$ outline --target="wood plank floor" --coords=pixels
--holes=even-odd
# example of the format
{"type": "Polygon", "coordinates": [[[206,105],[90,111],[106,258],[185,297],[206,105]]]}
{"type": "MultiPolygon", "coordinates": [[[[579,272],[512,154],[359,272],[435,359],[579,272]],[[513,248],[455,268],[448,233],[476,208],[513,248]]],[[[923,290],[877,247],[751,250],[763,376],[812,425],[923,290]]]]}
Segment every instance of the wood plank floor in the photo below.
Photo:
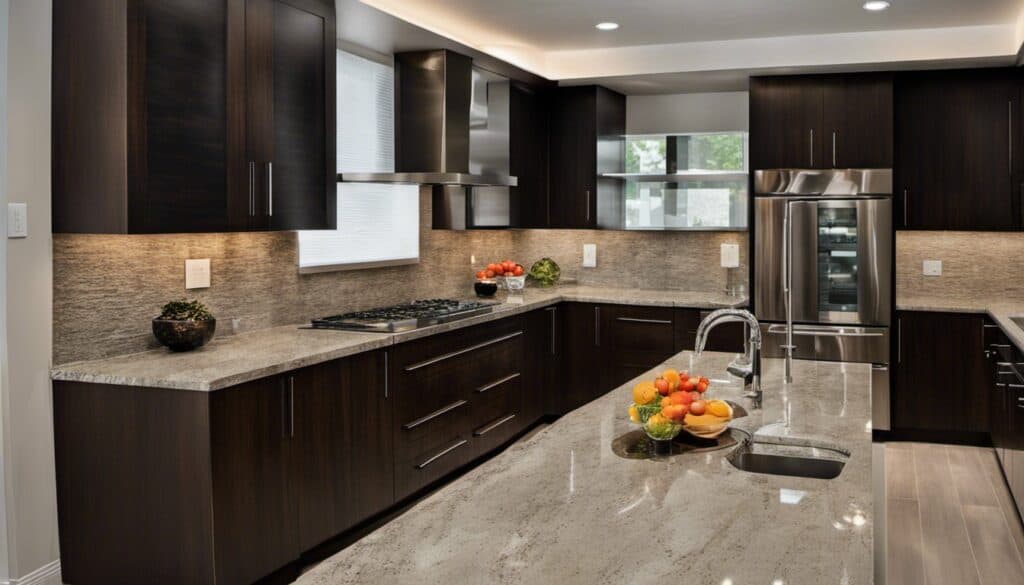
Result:
{"type": "Polygon", "coordinates": [[[892,585],[995,585],[1024,584],[1024,528],[1014,507],[993,449],[919,443],[889,442],[885,448],[887,531],[887,584],[892,585]]]}

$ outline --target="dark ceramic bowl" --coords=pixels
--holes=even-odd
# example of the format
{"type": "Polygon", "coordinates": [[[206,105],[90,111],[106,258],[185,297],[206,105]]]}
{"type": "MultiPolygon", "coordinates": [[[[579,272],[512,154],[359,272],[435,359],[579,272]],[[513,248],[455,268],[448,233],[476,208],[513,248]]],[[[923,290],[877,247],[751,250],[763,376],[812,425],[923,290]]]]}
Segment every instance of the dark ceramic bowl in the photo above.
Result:
{"type": "Polygon", "coordinates": [[[161,344],[176,352],[191,351],[203,346],[213,337],[216,329],[216,320],[198,321],[185,321],[154,318],[152,322],[152,327],[154,335],[161,344]]]}
{"type": "Polygon", "coordinates": [[[477,295],[481,297],[491,297],[495,295],[498,289],[498,284],[494,281],[478,281],[474,283],[474,289],[477,295]]]}

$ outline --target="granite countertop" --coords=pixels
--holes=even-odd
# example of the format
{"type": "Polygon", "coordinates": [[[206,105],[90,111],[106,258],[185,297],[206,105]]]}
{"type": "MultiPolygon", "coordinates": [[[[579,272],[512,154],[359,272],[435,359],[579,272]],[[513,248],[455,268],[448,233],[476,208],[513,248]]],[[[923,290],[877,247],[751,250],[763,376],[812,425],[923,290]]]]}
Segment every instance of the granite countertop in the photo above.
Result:
{"type": "MultiPolygon", "coordinates": [[[[725,458],[730,449],[649,460],[622,459],[611,451],[612,440],[636,428],[627,421],[632,382],[582,407],[467,473],[302,576],[296,585],[463,583],[557,583],[567,585],[692,583],[700,585],[793,583],[870,584],[873,579],[873,518],[870,365],[804,361],[794,361],[794,384],[782,384],[782,360],[765,360],[764,408],[732,424],[757,433],[758,440],[844,449],[850,454],[843,472],[832,481],[747,473],[734,468],[725,458]]],[[[685,351],[641,378],[649,378],[666,366],[699,372],[712,378],[711,395],[746,404],[739,381],[724,373],[732,355],[707,353],[691,365],[691,354],[685,351]]]]}
{"type": "Polygon", "coordinates": [[[897,310],[906,311],[952,312],[961,313],[983,313],[989,316],[1021,351],[1024,351],[1024,330],[1012,321],[1013,317],[1024,317],[1024,300],[989,299],[981,298],[970,300],[930,297],[902,297],[897,300],[897,310]]]}
{"type": "Polygon", "coordinates": [[[437,326],[393,334],[301,329],[299,324],[270,328],[232,336],[219,337],[199,350],[186,353],[175,353],[162,349],[98,360],[79,362],[56,366],[51,371],[51,378],[58,380],[195,391],[213,391],[260,378],[439,333],[479,324],[566,301],[710,309],[747,305],[747,298],[715,293],[621,289],[575,286],[564,286],[548,289],[528,288],[522,296],[503,300],[492,313],[437,326]]]}

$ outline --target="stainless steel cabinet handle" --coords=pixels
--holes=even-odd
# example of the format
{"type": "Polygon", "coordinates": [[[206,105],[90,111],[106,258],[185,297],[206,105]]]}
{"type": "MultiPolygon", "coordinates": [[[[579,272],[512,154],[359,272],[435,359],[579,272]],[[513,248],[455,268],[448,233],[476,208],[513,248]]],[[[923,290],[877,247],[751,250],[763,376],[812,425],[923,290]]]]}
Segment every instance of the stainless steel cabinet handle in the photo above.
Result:
{"type": "Polygon", "coordinates": [[[1008,100],[1008,121],[1009,119],[1008,128],[1008,173],[1012,178],[1013,172],[1013,138],[1014,134],[1013,127],[1013,100],[1008,100]]]}
{"type": "Polygon", "coordinates": [[[442,457],[455,450],[467,444],[469,440],[462,439],[429,458],[416,466],[419,469],[423,469],[442,457]]]}
{"type": "Polygon", "coordinates": [[[832,131],[832,164],[833,168],[837,167],[837,131],[832,131]]]}
{"type": "Polygon", "coordinates": [[[814,165],[814,130],[810,129],[809,133],[810,137],[809,160],[810,160],[809,165],[812,169],[814,165]]]}
{"type": "Polygon", "coordinates": [[[550,314],[551,330],[551,340],[550,355],[557,355],[557,340],[556,336],[557,314],[557,307],[549,307],[545,309],[550,314]]]}
{"type": "Polygon", "coordinates": [[[273,171],[272,162],[268,162],[267,164],[268,180],[268,216],[273,217],[273,171]]]}
{"type": "Polygon", "coordinates": [[[481,437],[493,430],[510,421],[517,417],[514,413],[500,419],[473,432],[474,437],[481,437]]]}
{"type": "Polygon", "coordinates": [[[411,430],[427,422],[454,410],[468,403],[467,400],[462,399],[445,406],[425,416],[403,425],[403,430],[411,430]]]}
{"type": "Polygon", "coordinates": [[[594,307],[594,321],[595,331],[594,344],[596,347],[600,347],[601,328],[600,317],[600,307],[594,307]]]}
{"type": "Polygon", "coordinates": [[[386,350],[383,354],[384,358],[384,397],[388,399],[389,393],[389,354],[386,350]]]}
{"type": "MultiPolygon", "coordinates": [[[[855,332],[806,330],[795,327],[793,329],[793,335],[802,336],[829,337],[882,337],[885,333],[877,332],[855,332]]],[[[771,325],[768,329],[768,334],[782,334],[787,332],[788,327],[780,325],[771,325]]]]}
{"type": "Polygon", "coordinates": [[[490,340],[459,350],[438,356],[412,365],[405,368],[405,372],[410,372],[432,365],[496,344],[521,336],[524,332],[519,331],[490,340]]]}
{"type": "Polygon", "coordinates": [[[586,221],[589,222],[591,218],[591,212],[590,193],[592,193],[589,190],[585,191],[586,199],[586,221]]]}
{"type": "Polygon", "coordinates": [[[483,393],[500,386],[508,382],[518,378],[522,375],[518,372],[484,385],[474,390],[475,393],[483,393]]]}
{"type": "Polygon", "coordinates": [[[629,318],[631,317],[617,317],[616,320],[622,322],[627,322],[648,324],[671,325],[674,323],[672,321],[655,319],[629,318]]]}
{"type": "Polygon", "coordinates": [[[248,193],[249,197],[249,213],[250,217],[255,216],[255,161],[249,161],[249,189],[248,193]]]}

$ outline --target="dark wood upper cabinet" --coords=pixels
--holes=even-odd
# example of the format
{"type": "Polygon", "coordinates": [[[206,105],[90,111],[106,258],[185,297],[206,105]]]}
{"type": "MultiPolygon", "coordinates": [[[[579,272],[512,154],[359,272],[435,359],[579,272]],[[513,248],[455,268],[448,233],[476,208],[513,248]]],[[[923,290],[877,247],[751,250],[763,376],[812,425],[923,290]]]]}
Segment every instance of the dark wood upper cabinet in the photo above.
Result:
{"type": "Polygon", "coordinates": [[[891,73],[823,76],[823,139],[824,156],[820,165],[826,168],[893,168],[893,132],[894,116],[893,79],[891,73]]]}
{"type": "Polygon", "coordinates": [[[518,186],[511,188],[510,200],[512,212],[511,225],[522,228],[545,228],[551,225],[549,201],[548,168],[548,102],[546,90],[512,83],[510,91],[510,174],[518,178],[518,186]]]}
{"type": "Polygon", "coordinates": [[[57,233],[175,233],[331,227],[334,222],[334,57],[334,3],[315,0],[58,0],[54,1],[53,152],[53,228],[57,233]]]}
{"type": "Polygon", "coordinates": [[[333,4],[314,0],[246,0],[246,39],[247,107],[246,163],[253,176],[253,227],[276,230],[329,228],[336,224],[336,121],[335,77],[336,48],[333,4]]]}
{"type": "Polygon", "coordinates": [[[797,168],[819,168],[823,163],[824,158],[822,121],[823,111],[823,88],[818,78],[813,76],[798,76],[794,77],[755,77],[750,79],[749,116],[750,140],[750,164],[752,169],[797,168]]]}
{"type": "Polygon", "coordinates": [[[899,224],[906,229],[940,230],[1009,230],[1021,227],[1020,146],[1020,93],[1019,72],[1013,68],[1002,69],[913,72],[898,75],[896,91],[896,137],[897,159],[895,186],[899,224]]]}
{"type": "Polygon", "coordinates": [[[622,227],[624,215],[624,202],[622,198],[622,181],[599,178],[601,173],[623,172],[625,157],[624,142],[626,113],[625,96],[600,86],[559,87],[555,90],[551,109],[550,166],[550,201],[551,227],[570,228],[622,227]]]}
{"type": "Polygon", "coordinates": [[[794,168],[891,168],[893,164],[893,87],[891,74],[850,74],[846,75],[772,77],[752,78],[750,93],[750,149],[751,167],[755,169],[794,168]]]}

